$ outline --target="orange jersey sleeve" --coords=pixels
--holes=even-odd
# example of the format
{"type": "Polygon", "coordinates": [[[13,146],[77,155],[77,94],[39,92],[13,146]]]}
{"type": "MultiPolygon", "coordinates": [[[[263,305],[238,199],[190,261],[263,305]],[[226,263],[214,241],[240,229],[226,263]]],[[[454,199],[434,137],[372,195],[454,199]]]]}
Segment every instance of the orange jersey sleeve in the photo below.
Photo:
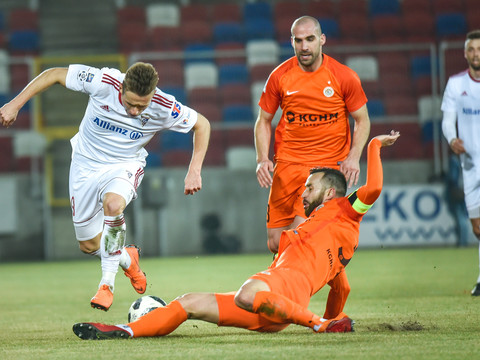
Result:
{"type": "Polygon", "coordinates": [[[360,79],[354,71],[330,57],[324,54],[322,66],[316,72],[305,72],[300,68],[296,57],[292,57],[280,65],[270,74],[259,102],[260,108],[269,113],[274,114],[280,105],[282,112],[282,116],[275,133],[275,160],[280,161],[286,161],[311,165],[336,166],[338,162],[345,159],[350,149],[350,130],[348,116],[350,112],[357,110],[367,102],[366,96],[361,86],[360,79]]]}

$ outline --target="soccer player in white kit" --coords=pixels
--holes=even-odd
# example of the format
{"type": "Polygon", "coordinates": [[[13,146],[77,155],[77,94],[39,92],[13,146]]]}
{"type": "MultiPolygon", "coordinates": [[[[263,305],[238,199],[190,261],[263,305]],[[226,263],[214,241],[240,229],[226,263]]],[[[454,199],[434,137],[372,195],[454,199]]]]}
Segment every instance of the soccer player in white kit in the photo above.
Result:
{"type": "MultiPolygon", "coordinates": [[[[447,82],[441,107],[443,114],[442,127],[443,133],[454,153],[460,156],[462,171],[466,206],[474,234],[480,240],[480,117],[480,30],[475,30],[467,33],[464,50],[464,55],[468,64],[468,69],[458,74],[451,76],[447,82]]],[[[471,292],[473,296],[480,296],[480,274],[476,285],[471,292]]]]}
{"type": "Polygon", "coordinates": [[[134,63],[125,73],[109,68],[100,69],[83,65],[71,65],[67,68],[55,68],[47,69],[34,79],[12,100],[0,109],[0,121],[7,127],[13,124],[21,107],[34,96],[55,84],[60,84],[72,90],[89,94],[89,101],[77,134],[71,139],[72,155],[69,182],[70,201],[75,232],[81,251],[101,258],[102,276],[97,293],[91,300],[91,306],[106,311],[110,308],[113,298],[115,276],[120,265],[138,293],[144,293],[146,289],[146,276],[138,265],[139,249],[133,245],[125,245],[126,226],[124,216],[124,209],[137,195],[136,191],[142,180],[147,152],[144,147],[159,130],[171,130],[184,133],[194,131],[193,152],[185,180],[184,194],[189,195],[199,191],[202,186],[201,171],[210,136],[210,124],[206,118],[192,109],[180,103],[172,96],[157,89],[158,75],[152,64],[134,63]]]}

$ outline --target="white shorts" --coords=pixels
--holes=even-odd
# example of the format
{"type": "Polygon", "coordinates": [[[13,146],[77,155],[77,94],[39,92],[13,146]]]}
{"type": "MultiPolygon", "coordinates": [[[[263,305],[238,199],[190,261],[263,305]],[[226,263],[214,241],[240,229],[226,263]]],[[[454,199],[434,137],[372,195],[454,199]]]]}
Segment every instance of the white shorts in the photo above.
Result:
{"type": "Polygon", "coordinates": [[[476,164],[470,157],[463,155],[462,157],[461,155],[462,167],[463,184],[464,186],[465,202],[469,218],[480,218],[480,164],[476,164]]]}
{"type": "Polygon", "coordinates": [[[103,203],[104,195],[109,192],[117,194],[123,197],[128,205],[131,201],[137,197],[137,189],[143,179],[144,173],[143,167],[140,162],[136,162],[123,164],[107,165],[97,169],[85,168],[80,165],[76,162],[72,161],[70,169],[69,185],[70,199],[73,221],[77,240],[82,241],[89,240],[93,238],[103,231],[104,222],[103,203]]]}

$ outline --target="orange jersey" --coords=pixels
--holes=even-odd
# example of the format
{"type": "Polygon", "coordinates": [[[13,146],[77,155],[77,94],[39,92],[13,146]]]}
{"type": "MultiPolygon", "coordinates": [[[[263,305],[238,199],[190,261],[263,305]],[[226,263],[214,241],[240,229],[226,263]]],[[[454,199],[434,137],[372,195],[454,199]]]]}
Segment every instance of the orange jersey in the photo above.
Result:
{"type": "Polygon", "coordinates": [[[350,131],[348,114],[361,108],[367,101],[358,76],[353,70],[324,54],[322,66],[314,72],[306,72],[301,69],[295,56],[280,65],[270,74],[259,102],[260,108],[269,113],[274,114],[280,105],[283,113],[275,133],[275,160],[299,163],[310,165],[336,166],[339,161],[343,161],[348,155],[350,148],[350,131]]]}

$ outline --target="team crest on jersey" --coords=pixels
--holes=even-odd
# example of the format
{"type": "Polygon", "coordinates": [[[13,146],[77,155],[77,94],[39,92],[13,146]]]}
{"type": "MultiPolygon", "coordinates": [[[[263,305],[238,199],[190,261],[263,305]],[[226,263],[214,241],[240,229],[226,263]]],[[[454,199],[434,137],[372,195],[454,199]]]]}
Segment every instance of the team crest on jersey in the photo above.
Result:
{"type": "Polygon", "coordinates": [[[87,73],[84,69],[83,71],[79,72],[77,76],[79,81],[80,81],[84,82],[87,78],[87,73]]]}
{"type": "Polygon", "coordinates": [[[141,120],[142,127],[146,125],[146,124],[149,120],[149,118],[147,117],[141,117],[140,122],[141,120]]]}
{"type": "Polygon", "coordinates": [[[90,82],[88,83],[92,82],[93,79],[95,75],[92,73],[88,73],[86,78],[86,82],[90,82]]]}
{"type": "Polygon", "coordinates": [[[334,89],[332,87],[328,86],[324,88],[323,92],[324,96],[328,97],[332,97],[334,94],[334,89]]]}
{"type": "Polygon", "coordinates": [[[133,175],[131,172],[127,171],[127,174],[128,178],[131,178],[133,175]]]}
{"type": "Polygon", "coordinates": [[[100,108],[108,112],[110,111],[109,106],[107,105],[103,105],[99,107],[102,107],[100,108]]]}

